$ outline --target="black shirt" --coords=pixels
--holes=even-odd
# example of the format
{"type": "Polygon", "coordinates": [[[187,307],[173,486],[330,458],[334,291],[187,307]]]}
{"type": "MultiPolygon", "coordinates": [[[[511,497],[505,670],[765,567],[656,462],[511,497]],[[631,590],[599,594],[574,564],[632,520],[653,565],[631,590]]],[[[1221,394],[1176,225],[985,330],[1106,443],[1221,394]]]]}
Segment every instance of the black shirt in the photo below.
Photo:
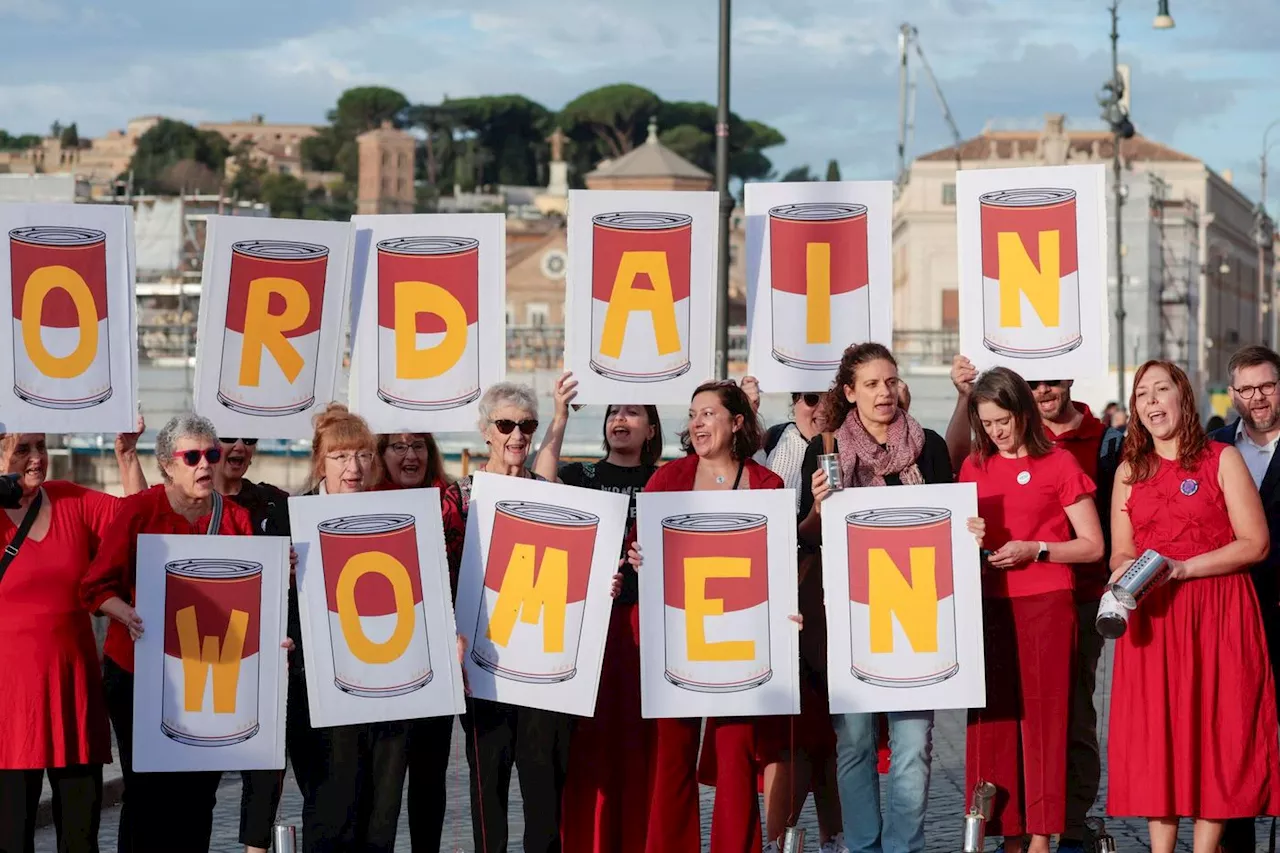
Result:
{"type": "MultiPolygon", "coordinates": [[[[225,496],[249,512],[255,535],[264,535],[289,537],[291,533],[288,510],[288,494],[279,488],[267,484],[257,483],[243,479],[239,493],[225,496]]],[[[299,603],[295,581],[291,575],[289,580],[286,634],[294,641],[295,648],[290,654],[291,671],[301,672],[303,667],[299,603]]]]}
{"type": "MultiPolygon", "coordinates": [[[[603,460],[593,463],[570,463],[560,468],[559,477],[564,484],[572,486],[629,495],[629,524],[634,524],[636,516],[636,495],[642,491],[658,466],[646,465],[630,467],[621,466],[603,460]]],[[[621,570],[623,575],[623,586],[617,601],[621,603],[638,603],[638,580],[634,569],[628,564],[624,564],[621,570]]]]}

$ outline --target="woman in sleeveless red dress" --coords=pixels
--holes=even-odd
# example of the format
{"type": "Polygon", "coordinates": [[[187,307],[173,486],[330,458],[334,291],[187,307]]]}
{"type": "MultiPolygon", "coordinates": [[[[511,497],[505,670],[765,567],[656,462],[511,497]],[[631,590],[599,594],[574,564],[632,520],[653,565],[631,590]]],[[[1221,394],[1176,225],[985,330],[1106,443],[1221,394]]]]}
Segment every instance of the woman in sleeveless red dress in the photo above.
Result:
{"type": "Polygon", "coordinates": [[[1146,549],[1154,549],[1170,561],[1170,580],[1149,593],[1130,616],[1128,631],[1116,644],[1109,738],[1109,814],[1148,817],[1152,853],[1173,852],[1181,816],[1194,818],[1194,853],[1214,853],[1226,819],[1280,813],[1280,737],[1272,676],[1259,608],[1247,569],[1268,553],[1268,529],[1257,492],[1242,457],[1234,447],[1208,441],[1197,414],[1191,385],[1178,366],[1150,361],[1137,372],[1130,407],[1134,417],[1125,440],[1123,463],[1116,479],[1112,515],[1114,580],[1146,549]]]}

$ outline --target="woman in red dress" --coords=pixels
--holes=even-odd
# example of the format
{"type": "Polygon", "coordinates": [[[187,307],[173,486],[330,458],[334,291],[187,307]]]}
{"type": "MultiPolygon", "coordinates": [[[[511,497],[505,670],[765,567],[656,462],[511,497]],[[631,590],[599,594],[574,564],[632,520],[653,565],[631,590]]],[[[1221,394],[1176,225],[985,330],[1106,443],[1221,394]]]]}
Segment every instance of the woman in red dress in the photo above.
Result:
{"type": "Polygon", "coordinates": [[[1196,410],[1194,392],[1183,370],[1168,362],[1150,361],[1136,372],[1121,466],[1115,481],[1112,518],[1112,578],[1118,579],[1138,555],[1151,548],[1169,560],[1171,580],[1152,590],[1131,614],[1127,633],[1116,643],[1108,753],[1108,812],[1113,815],[1147,817],[1152,853],[1173,853],[1181,817],[1194,818],[1194,853],[1212,853],[1217,850],[1226,819],[1280,814],[1280,741],[1272,673],[1257,598],[1247,570],[1268,554],[1269,533],[1259,496],[1242,456],[1234,447],[1208,441],[1196,410]]]}
{"type": "Polygon", "coordinates": [[[156,453],[164,483],[125,498],[80,586],[80,600],[89,612],[106,614],[112,618],[105,642],[103,672],[107,705],[119,748],[125,788],[120,819],[119,852],[136,853],[208,850],[220,773],[135,773],[132,768],[133,672],[133,642],[145,629],[131,602],[135,600],[137,536],[143,533],[193,535],[253,535],[249,512],[215,495],[212,466],[222,457],[213,423],[200,416],[189,414],[172,418],[157,434],[156,453]]]}
{"type": "MultiPolygon", "coordinates": [[[[46,481],[49,463],[44,433],[0,434],[0,475],[20,490],[20,504],[0,511],[0,548],[16,547],[17,553],[0,572],[0,672],[4,673],[4,688],[0,690],[0,852],[32,850],[43,778],[49,776],[59,850],[65,853],[97,853],[103,765],[111,761],[110,731],[102,690],[95,638],[88,613],[79,604],[79,584],[115,516],[119,499],[66,481],[46,481]],[[32,521],[24,539],[17,536],[30,512],[32,521]]],[[[126,487],[142,475],[136,458],[136,433],[117,436],[117,457],[126,487]]]]}
{"type": "Polygon", "coordinates": [[[1050,836],[1064,831],[1066,815],[1067,722],[1074,665],[1076,629],[1073,568],[1100,560],[1105,545],[1093,498],[1095,487],[1068,450],[1055,447],[1045,436],[1041,416],[1029,385],[1008,368],[996,368],[979,376],[968,398],[973,452],[963,461],[957,481],[976,483],[980,518],[969,521],[985,550],[982,575],[987,707],[970,711],[966,742],[966,792],[981,779],[996,786],[997,794],[986,832],[1004,836],[1004,851],[1021,853],[1024,835],[1030,835],[1029,853],[1048,853],[1050,836]]]}
{"type": "MultiPolygon", "coordinates": [[[[755,717],[708,719],[700,762],[698,753],[701,719],[656,719],[653,764],[650,770],[649,817],[646,844],[647,853],[697,853],[701,850],[698,782],[717,787],[712,819],[711,853],[761,853],[761,838],[755,717]]],[[[644,493],[679,491],[722,491],[783,488],[782,478],[751,458],[762,444],[762,430],[745,391],[731,381],[705,383],[694,392],[680,444],[688,455],[660,467],[645,486],[644,493]]],[[[641,570],[640,548],[633,544],[629,554],[632,565],[641,570]]]]}

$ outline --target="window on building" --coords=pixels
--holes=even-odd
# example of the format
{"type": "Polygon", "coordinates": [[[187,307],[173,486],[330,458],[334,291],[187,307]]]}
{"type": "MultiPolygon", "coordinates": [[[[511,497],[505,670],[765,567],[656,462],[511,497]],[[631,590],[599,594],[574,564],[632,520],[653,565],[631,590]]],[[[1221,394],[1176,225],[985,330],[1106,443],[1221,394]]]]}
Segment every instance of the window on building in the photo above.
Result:
{"type": "Polygon", "coordinates": [[[954,206],[956,203],[956,185],[952,182],[942,184],[942,204],[946,206],[954,206]]]}
{"type": "Polygon", "coordinates": [[[405,186],[405,182],[403,178],[397,178],[396,185],[396,189],[398,197],[399,196],[404,194],[405,186]]]}
{"type": "Polygon", "coordinates": [[[382,177],[381,183],[382,195],[386,196],[390,194],[390,179],[386,177],[382,177]]]}
{"type": "Polygon", "coordinates": [[[550,306],[546,303],[535,303],[531,302],[526,304],[525,308],[526,314],[526,321],[529,325],[537,327],[544,326],[549,323],[550,315],[550,306]]]}
{"type": "Polygon", "coordinates": [[[397,168],[402,170],[405,166],[405,156],[403,152],[397,154],[397,168]]]}
{"type": "Polygon", "coordinates": [[[389,152],[383,151],[381,157],[381,162],[383,167],[387,167],[389,164],[389,152]]]}

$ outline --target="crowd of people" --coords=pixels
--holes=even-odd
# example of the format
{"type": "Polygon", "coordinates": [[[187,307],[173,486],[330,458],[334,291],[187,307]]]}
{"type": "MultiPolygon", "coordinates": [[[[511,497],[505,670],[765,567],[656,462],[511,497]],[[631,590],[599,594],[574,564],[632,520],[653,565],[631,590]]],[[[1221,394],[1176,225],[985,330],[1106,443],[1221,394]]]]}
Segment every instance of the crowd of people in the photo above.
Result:
{"type": "MultiPolygon", "coordinates": [[[[1128,407],[1103,421],[1071,396],[1072,382],[997,368],[979,374],[962,355],[951,366],[958,399],[945,436],[920,426],[892,352],[877,343],[849,346],[827,394],[792,393],[792,420],[764,429],[755,380],[707,382],[692,394],[676,460],[661,465],[664,431],[654,406],[611,405],[604,415],[600,461],[561,464],[561,445],[577,388],[569,373],[556,384],[554,414],[535,453],[539,401],[528,387],[504,382],[486,389],[479,404],[486,472],[631,495],[643,492],[792,488],[796,495],[802,712],[792,718],[642,719],[637,576],[645,570],[633,523],[622,547],[595,716],[584,719],[468,697],[462,722],[475,851],[501,853],[509,847],[508,790],[514,768],[523,800],[523,849],[531,853],[696,853],[703,848],[698,784],[715,786],[709,842],[713,853],[774,852],[812,793],[822,853],[921,853],[931,771],[933,712],[830,715],[827,705],[821,511],[834,489],[959,482],[975,483],[979,512],[966,523],[980,547],[988,702],[968,715],[965,788],[989,781],[997,791],[986,829],[1009,853],[1081,850],[1090,843],[1085,817],[1095,805],[1102,768],[1094,695],[1104,643],[1094,628],[1103,589],[1149,548],[1168,559],[1171,578],[1142,601],[1116,645],[1107,755],[1109,814],[1147,819],[1153,853],[1173,853],[1181,818],[1192,819],[1195,853],[1253,851],[1252,818],[1280,813],[1280,745],[1273,664],[1280,652],[1280,581],[1270,545],[1280,518],[1280,355],[1255,345],[1233,356],[1229,380],[1238,420],[1207,435],[1187,375],[1173,363],[1152,360],[1137,370],[1128,407]],[[843,483],[831,484],[818,456],[836,453],[843,483]],[[883,804],[879,777],[886,741],[889,767],[883,804]]],[[[125,781],[117,849],[123,853],[208,851],[221,773],[134,773],[131,760],[133,642],[147,630],[133,607],[137,535],[144,533],[290,536],[286,492],[248,479],[257,440],[220,436],[209,420],[190,413],[165,423],[155,442],[161,483],[148,488],[132,433],[115,441],[125,498],[49,479],[43,434],[0,435],[0,474],[14,475],[22,500],[0,516],[0,669],[0,853],[31,853],[43,777],[49,776],[60,853],[98,852],[103,765],[110,762],[113,730],[125,781]],[[101,662],[91,626],[94,613],[111,617],[101,662]]],[[[296,590],[290,586],[286,750],[302,799],[302,850],[390,853],[405,798],[413,850],[440,850],[454,720],[442,718],[319,728],[310,725],[296,590]]],[[[316,418],[307,495],[438,487],[453,593],[467,532],[471,477],[450,480],[431,434],[374,435],[363,420],[336,403],[316,418]]],[[[240,840],[248,852],[268,849],[286,775],[280,770],[242,773],[240,840]]]]}

